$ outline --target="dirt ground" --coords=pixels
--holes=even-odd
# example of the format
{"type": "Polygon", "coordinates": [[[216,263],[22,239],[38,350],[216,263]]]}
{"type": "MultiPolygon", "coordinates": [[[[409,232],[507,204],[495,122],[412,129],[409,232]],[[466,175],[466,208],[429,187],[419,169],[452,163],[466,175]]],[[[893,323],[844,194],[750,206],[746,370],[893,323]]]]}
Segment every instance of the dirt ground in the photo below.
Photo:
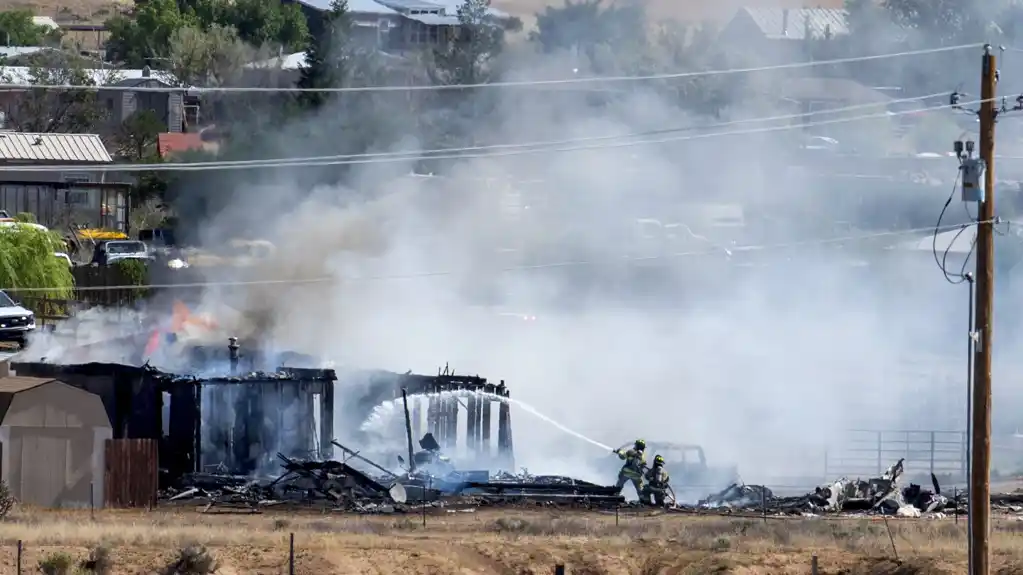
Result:
{"type": "Polygon", "coordinates": [[[131,0],[0,0],[0,11],[17,10],[31,10],[36,16],[47,16],[53,18],[59,23],[78,22],[101,23],[119,11],[129,8],[135,3],[131,0]]]}
{"type": "MultiPolygon", "coordinates": [[[[296,574],[402,573],[413,574],[548,574],[560,562],[569,574],[772,574],[808,574],[812,555],[817,554],[821,574],[864,575],[952,574],[965,572],[965,522],[951,519],[889,519],[899,561],[895,560],[886,525],[881,519],[802,519],[770,520],[668,515],[662,513],[622,514],[616,527],[614,513],[549,511],[486,511],[430,514],[424,528],[420,515],[354,516],[350,515],[200,514],[190,511],[119,512],[58,512],[18,510],[0,525],[0,573],[15,573],[17,540],[23,541],[23,573],[38,572],[38,564],[57,553],[67,553],[80,562],[99,545],[110,551],[113,574],[158,574],[185,546],[204,545],[220,565],[218,573],[229,575],[286,574],[290,533],[295,533],[296,574]]],[[[995,573],[1000,575],[1023,574],[1023,541],[1023,522],[998,520],[993,535],[995,573]]]]}

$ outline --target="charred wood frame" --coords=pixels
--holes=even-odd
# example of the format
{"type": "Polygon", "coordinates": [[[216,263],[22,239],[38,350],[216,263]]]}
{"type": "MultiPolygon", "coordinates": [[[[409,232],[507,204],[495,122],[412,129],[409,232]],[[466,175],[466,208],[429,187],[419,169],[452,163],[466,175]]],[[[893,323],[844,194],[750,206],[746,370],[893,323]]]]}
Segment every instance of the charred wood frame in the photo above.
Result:
{"type": "Polygon", "coordinates": [[[365,381],[370,392],[349,408],[356,409],[362,414],[368,414],[374,406],[390,400],[402,400],[402,390],[406,390],[412,435],[418,439],[427,433],[432,433],[442,450],[452,450],[463,444],[473,463],[490,468],[514,470],[514,458],[510,406],[507,400],[511,395],[503,380],[496,384],[483,377],[448,374],[431,375],[403,374],[380,371],[369,372],[354,372],[340,376],[340,385],[344,388],[348,381],[365,381]],[[496,446],[493,441],[492,433],[495,405],[497,413],[496,446]],[[460,412],[465,412],[465,426],[460,426],[460,412]]]}
{"type": "Polygon", "coordinates": [[[114,438],[150,438],[159,440],[159,461],[165,480],[174,481],[185,473],[202,471],[204,466],[217,465],[232,473],[249,474],[259,471],[265,462],[271,469],[277,466],[273,455],[278,451],[301,457],[329,456],[333,453],[334,387],[336,377],[333,370],[281,368],[275,373],[253,373],[236,377],[200,378],[168,374],[152,368],[100,363],[67,365],[28,362],[11,364],[18,375],[53,378],[99,395],[112,423],[114,438]],[[319,435],[315,431],[316,409],[319,413],[319,435]],[[164,412],[167,399],[169,416],[165,426],[164,412]]]}

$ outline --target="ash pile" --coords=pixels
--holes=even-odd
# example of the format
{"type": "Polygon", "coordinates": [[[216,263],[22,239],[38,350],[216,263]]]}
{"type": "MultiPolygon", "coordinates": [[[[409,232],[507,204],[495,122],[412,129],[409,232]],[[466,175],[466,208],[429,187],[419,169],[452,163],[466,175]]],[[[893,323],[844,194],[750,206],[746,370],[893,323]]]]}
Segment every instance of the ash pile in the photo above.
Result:
{"type": "Polygon", "coordinates": [[[312,508],[342,512],[391,513],[418,512],[425,506],[454,510],[499,505],[523,504],[549,506],[616,507],[625,501],[616,487],[599,485],[564,476],[538,476],[500,472],[492,476],[488,470],[458,470],[444,454],[433,435],[428,432],[420,442],[421,450],[413,454],[411,463],[407,467],[403,457],[396,457],[403,468],[400,473],[394,472],[334,440],[332,444],[346,456],[341,460],[292,458],[278,452],[279,472],[274,476],[230,475],[221,470],[185,474],[175,487],[163,491],[160,498],[167,504],[203,505],[203,511],[241,509],[256,512],[266,507],[312,508]]]}
{"type": "Polygon", "coordinates": [[[723,513],[736,513],[813,516],[820,514],[876,514],[918,517],[925,515],[938,516],[949,513],[965,513],[966,494],[958,491],[952,499],[943,494],[936,477],[931,473],[931,488],[911,483],[904,487],[899,486],[904,470],[902,458],[878,477],[852,480],[845,478],[815,488],[812,492],[797,496],[778,497],[766,486],[733,484],[691,506],[679,505],[676,509],[701,512],[713,510],[723,513]]]}

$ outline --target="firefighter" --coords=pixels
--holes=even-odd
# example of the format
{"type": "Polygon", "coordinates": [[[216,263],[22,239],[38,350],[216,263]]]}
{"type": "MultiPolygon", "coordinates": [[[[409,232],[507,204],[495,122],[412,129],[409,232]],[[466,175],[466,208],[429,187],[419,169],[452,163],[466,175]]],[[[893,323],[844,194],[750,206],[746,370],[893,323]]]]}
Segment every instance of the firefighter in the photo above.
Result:
{"type": "Polygon", "coordinates": [[[643,481],[643,475],[646,464],[645,459],[645,451],[646,445],[644,439],[637,439],[634,444],[633,448],[625,452],[618,448],[614,452],[619,458],[625,462],[620,471],[616,486],[619,492],[620,492],[626,483],[631,481],[635,489],[638,496],[642,497],[643,481]]]}
{"type": "Polygon", "coordinates": [[[664,468],[665,460],[661,455],[656,455],[653,461],[653,466],[647,472],[645,476],[646,481],[641,496],[642,504],[649,504],[652,495],[656,506],[665,506],[665,496],[669,487],[670,477],[664,468]]]}

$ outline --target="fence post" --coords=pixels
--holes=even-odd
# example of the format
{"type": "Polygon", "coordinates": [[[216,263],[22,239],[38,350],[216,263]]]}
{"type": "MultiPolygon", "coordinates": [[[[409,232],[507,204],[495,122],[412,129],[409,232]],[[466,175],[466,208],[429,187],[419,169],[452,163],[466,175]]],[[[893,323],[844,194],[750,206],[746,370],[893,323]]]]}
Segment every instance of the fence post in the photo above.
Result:
{"type": "Polygon", "coordinates": [[[22,540],[17,540],[17,575],[22,575],[22,559],[23,545],[22,540]]]}
{"type": "Polygon", "coordinates": [[[935,431],[930,431],[930,473],[934,475],[935,446],[935,431]]]}
{"type": "Polygon", "coordinates": [[[814,554],[811,559],[811,571],[812,575],[818,575],[818,557],[814,554]]]}
{"type": "Polygon", "coordinates": [[[763,520],[766,525],[767,519],[766,496],[766,487],[761,486],[761,498],[762,508],[763,520]]]}
{"type": "Polygon", "coordinates": [[[877,435],[877,474],[880,475],[883,473],[882,462],[882,432],[878,430],[877,435]]]}
{"type": "Polygon", "coordinates": [[[555,575],[565,575],[565,566],[562,564],[557,564],[555,567],[554,571],[555,575]]]}
{"type": "Polygon", "coordinates": [[[292,532],[289,537],[289,575],[295,575],[294,550],[294,533],[292,532]]]}

